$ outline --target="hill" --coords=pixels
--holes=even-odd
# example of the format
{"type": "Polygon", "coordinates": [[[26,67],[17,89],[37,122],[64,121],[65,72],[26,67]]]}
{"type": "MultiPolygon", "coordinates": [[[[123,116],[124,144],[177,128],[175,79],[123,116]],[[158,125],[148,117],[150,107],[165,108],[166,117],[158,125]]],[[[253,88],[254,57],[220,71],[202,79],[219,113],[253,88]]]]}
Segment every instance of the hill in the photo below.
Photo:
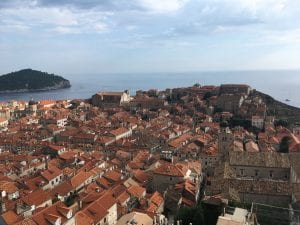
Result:
{"type": "Polygon", "coordinates": [[[26,69],[10,73],[0,76],[0,93],[24,92],[37,91],[42,91],[53,90],[57,89],[68,88],[71,86],[69,80],[66,79],[60,76],[39,71],[30,69],[26,69]]]}
{"type": "Polygon", "coordinates": [[[267,114],[270,115],[274,116],[278,119],[286,120],[287,121],[289,125],[291,125],[295,123],[299,123],[300,121],[300,108],[299,108],[292,106],[286,104],[276,100],[272,97],[264,93],[257,91],[256,90],[253,94],[261,97],[267,105],[267,114]]]}

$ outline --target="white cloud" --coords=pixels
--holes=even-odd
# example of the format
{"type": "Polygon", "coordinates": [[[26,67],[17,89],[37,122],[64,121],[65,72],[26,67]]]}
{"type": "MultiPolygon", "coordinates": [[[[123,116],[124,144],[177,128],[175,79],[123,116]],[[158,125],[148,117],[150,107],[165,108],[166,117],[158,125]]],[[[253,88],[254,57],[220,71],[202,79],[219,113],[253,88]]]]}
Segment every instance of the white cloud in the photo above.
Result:
{"type": "Polygon", "coordinates": [[[81,10],[68,8],[48,7],[35,7],[31,8],[25,7],[20,8],[5,8],[0,11],[0,27],[7,32],[16,32],[29,30],[30,28],[34,29],[35,28],[39,29],[43,31],[52,31],[57,32],[62,34],[73,33],[98,33],[103,32],[108,30],[108,26],[106,23],[106,19],[110,14],[105,12],[101,12],[90,10],[81,10]]]}
{"type": "Polygon", "coordinates": [[[159,13],[164,13],[173,12],[177,11],[183,7],[189,0],[137,0],[138,3],[144,8],[148,10],[150,10],[150,12],[159,13]]]}
{"type": "Polygon", "coordinates": [[[272,31],[264,32],[264,39],[272,43],[279,44],[289,44],[293,43],[296,44],[300,44],[300,29],[298,28],[296,29],[292,29],[281,31],[272,31]]]}

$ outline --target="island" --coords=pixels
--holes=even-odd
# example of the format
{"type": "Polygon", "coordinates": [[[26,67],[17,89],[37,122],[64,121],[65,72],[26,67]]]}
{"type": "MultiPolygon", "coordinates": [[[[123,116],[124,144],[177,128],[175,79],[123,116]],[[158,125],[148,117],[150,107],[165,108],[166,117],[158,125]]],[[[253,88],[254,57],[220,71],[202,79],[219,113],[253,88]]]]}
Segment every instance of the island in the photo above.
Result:
{"type": "Polygon", "coordinates": [[[70,81],[62,77],[57,75],[39,71],[31,69],[24,69],[19,71],[10,73],[0,76],[0,94],[3,93],[29,92],[36,91],[44,91],[60,89],[67,88],[71,87],[70,81]]]}

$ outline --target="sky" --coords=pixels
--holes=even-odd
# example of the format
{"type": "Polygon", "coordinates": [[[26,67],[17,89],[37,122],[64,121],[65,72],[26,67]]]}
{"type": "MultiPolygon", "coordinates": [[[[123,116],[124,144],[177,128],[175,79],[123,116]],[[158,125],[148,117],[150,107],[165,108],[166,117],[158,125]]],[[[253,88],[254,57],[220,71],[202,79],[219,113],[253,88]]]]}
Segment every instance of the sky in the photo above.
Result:
{"type": "Polygon", "coordinates": [[[0,0],[0,74],[26,68],[30,68],[60,74],[133,73],[170,72],[201,71],[286,69],[291,70],[300,69],[300,1],[296,0],[0,0]]]}

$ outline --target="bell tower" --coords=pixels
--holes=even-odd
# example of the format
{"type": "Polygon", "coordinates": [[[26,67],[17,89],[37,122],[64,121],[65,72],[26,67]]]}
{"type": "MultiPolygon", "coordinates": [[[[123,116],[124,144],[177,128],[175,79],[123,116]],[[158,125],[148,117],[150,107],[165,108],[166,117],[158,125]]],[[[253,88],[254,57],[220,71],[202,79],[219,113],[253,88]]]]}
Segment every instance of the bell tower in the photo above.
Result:
{"type": "Polygon", "coordinates": [[[221,130],[220,130],[218,139],[219,151],[219,155],[221,159],[225,159],[228,158],[229,154],[229,152],[233,150],[234,144],[234,138],[233,134],[229,128],[228,126],[223,126],[225,125],[221,126],[221,130]]]}

